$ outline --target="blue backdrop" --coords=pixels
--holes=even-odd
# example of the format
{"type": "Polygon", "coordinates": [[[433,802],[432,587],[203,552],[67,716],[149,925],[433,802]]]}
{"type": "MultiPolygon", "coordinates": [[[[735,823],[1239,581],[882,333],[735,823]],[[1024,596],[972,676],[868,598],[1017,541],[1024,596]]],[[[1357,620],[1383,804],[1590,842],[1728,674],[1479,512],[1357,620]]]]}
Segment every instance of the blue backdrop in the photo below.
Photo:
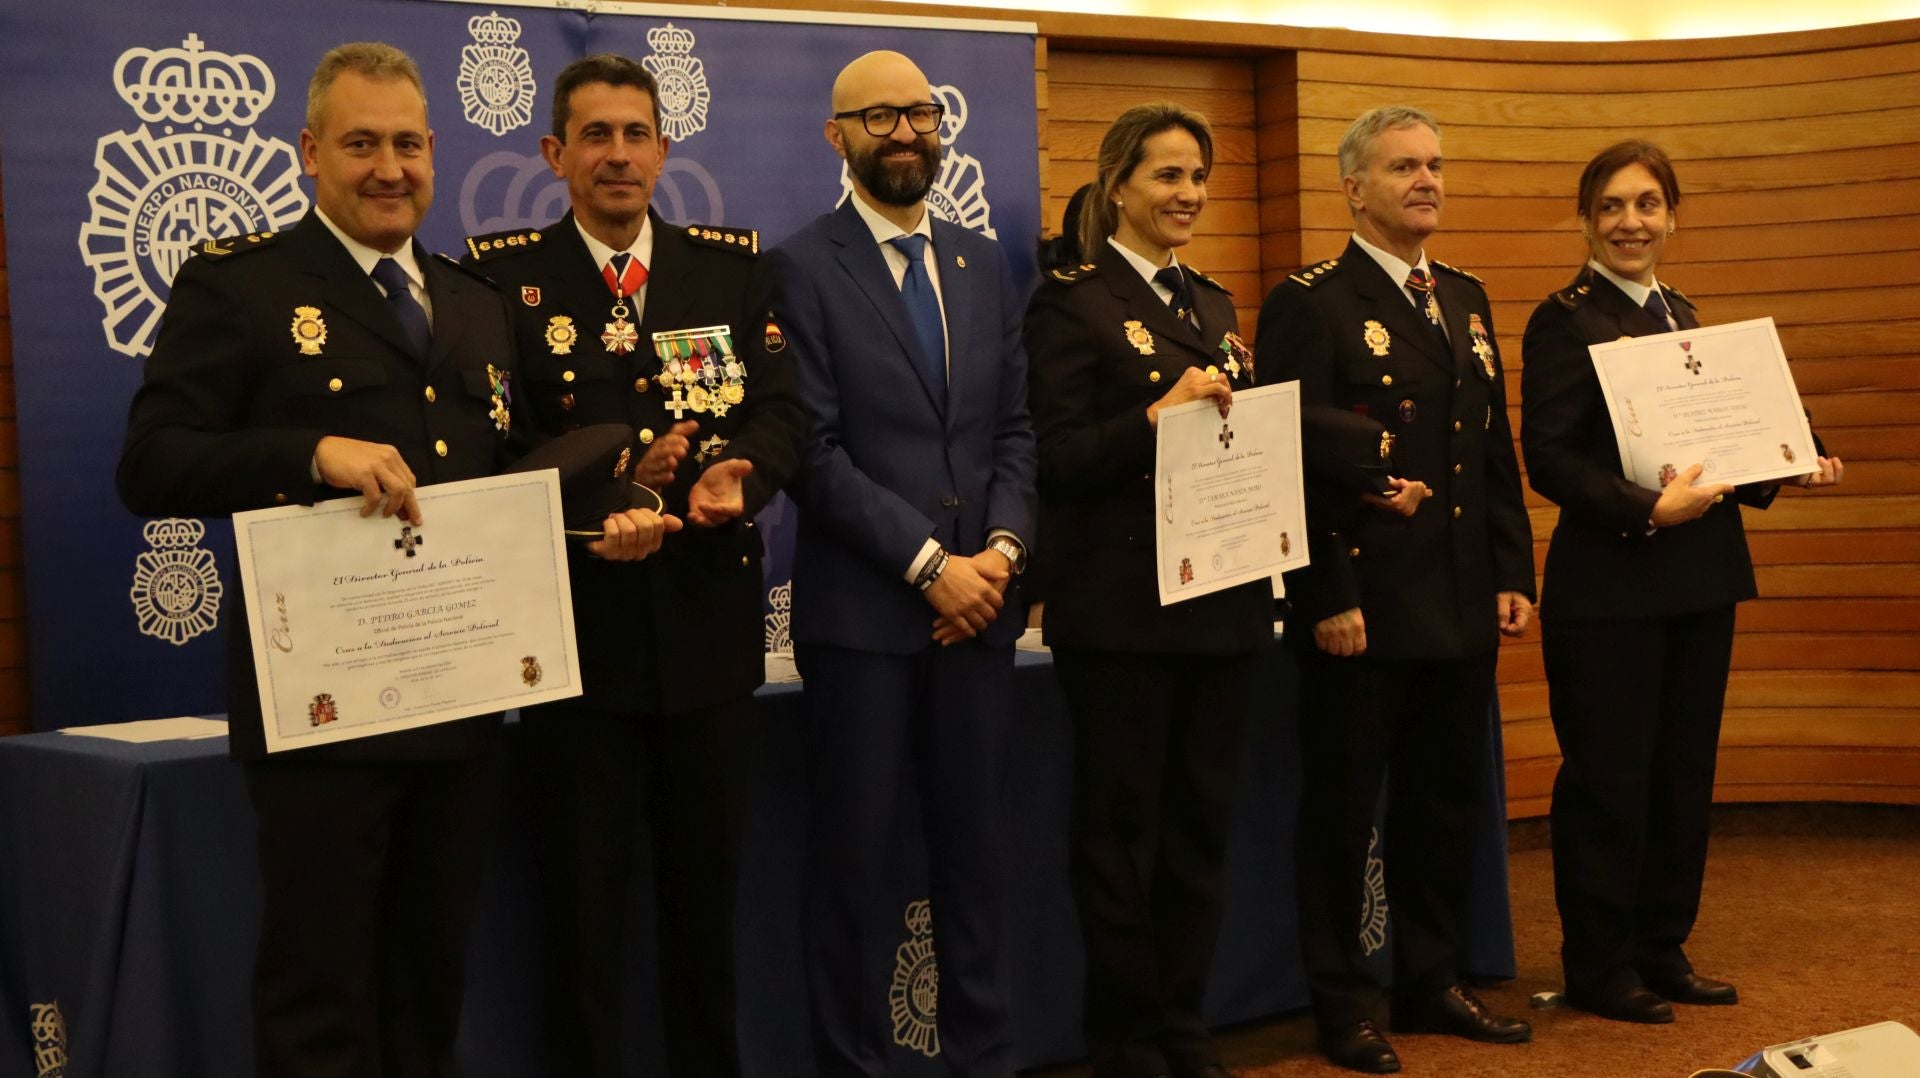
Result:
{"type": "MultiPolygon", "coordinates": [[[[420,237],[430,249],[458,253],[466,234],[549,224],[567,208],[565,188],[542,164],[536,143],[550,116],[549,84],[564,64],[590,52],[615,51],[641,60],[661,83],[662,128],[674,142],[653,199],[668,221],[757,228],[768,246],[835,204],[845,192],[842,165],[822,136],[832,78],[849,59],[880,47],[914,56],[948,107],[943,167],[931,199],[937,213],[1001,239],[1022,281],[1031,281],[1039,205],[1033,38],[1029,27],[982,23],[840,25],[827,15],[627,5],[565,9],[412,0],[337,0],[301,5],[192,0],[148,7],[11,0],[0,6],[0,134],[18,406],[34,719],[37,728],[225,710],[224,656],[215,625],[243,631],[227,521],[142,521],[121,509],[112,484],[127,412],[176,270],[195,240],[292,225],[312,201],[297,158],[307,79],[321,52],[341,40],[383,39],[412,53],[424,74],[436,144],[436,201],[420,237]]],[[[767,509],[770,644],[783,638],[793,510],[782,499],[767,509]]]]}

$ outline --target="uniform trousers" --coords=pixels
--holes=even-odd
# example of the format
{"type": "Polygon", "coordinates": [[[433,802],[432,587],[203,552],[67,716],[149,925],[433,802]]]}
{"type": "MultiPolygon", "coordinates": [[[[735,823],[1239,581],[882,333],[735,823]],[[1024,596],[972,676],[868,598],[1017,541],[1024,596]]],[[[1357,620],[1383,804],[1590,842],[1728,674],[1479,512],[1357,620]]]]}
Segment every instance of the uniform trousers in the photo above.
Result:
{"type": "Polygon", "coordinates": [[[1564,759],[1553,788],[1551,819],[1556,898],[1563,926],[1563,966],[1568,988],[1607,996],[1637,986],[1644,975],[1674,977],[1692,971],[1682,949],[1696,919],[1705,868],[1718,738],[1734,635],[1735,607],[1728,605],[1697,613],[1662,617],[1581,620],[1542,616],[1543,648],[1552,720],[1564,759]]]}
{"type": "Polygon", "coordinates": [[[1382,993],[1361,942],[1367,900],[1366,866],[1382,789],[1386,789],[1384,868],[1392,935],[1394,994],[1415,1001],[1439,993],[1457,981],[1459,944],[1471,883],[1469,848],[1476,806],[1484,791],[1496,654],[1444,659],[1338,658],[1312,648],[1298,648],[1302,680],[1301,733],[1303,788],[1298,840],[1298,878],[1302,955],[1321,1028],[1334,1030],[1373,1017],[1382,993]]]}
{"type": "Polygon", "coordinates": [[[1075,765],[1070,833],[1070,876],[1086,952],[1084,1022],[1095,1078],[1144,1078],[1219,1063],[1200,1011],[1221,921],[1226,840],[1249,711],[1253,657],[1087,651],[1055,647],[1052,654],[1073,721],[1075,765]]]}
{"type": "Polygon", "coordinates": [[[556,1077],[622,1078],[623,1034],[637,1023],[625,1003],[627,929],[636,903],[630,883],[643,812],[650,828],[657,928],[658,994],[669,1074],[677,1078],[721,1078],[739,1074],[733,934],[736,882],[752,759],[754,700],[749,694],[723,704],[664,716],[595,709],[576,697],[523,711],[522,733],[536,852],[546,910],[548,1046],[556,1077]]]}
{"type": "Polygon", "coordinates": [[[1013,648],[968,641],[897,656],[802,642],[796,648],[808,719],[811,813],[804,890],[805,959],[812,1006],[816,1057],[820,1078],[883,1078],[894,1031],[888,996],[897,948],[907,931],[885,888],[898,828],[917,828],[925,839],[934,953],[938,971],[937,1029],[941,1056],[954,1076],[1001,1076],[1012,1072],[1007,965],[1004,960],[1009,843],[1004,824],[1004,779],[1013,715],[1013,648]],[[918,791],[919,819],[900,819],[897,809],[903,784],[918,791]]]}
{"type": "Polygon", "coordinates": [[[492,837],[499,779],[497,755],[426,761],[318,761],[274,757],[244,765],[258,826],[258,851],[263,888],[263,915],[252,988],[255,1073],[265,1078],[447,1078],[455,1073],[454,1048],[461,1007],[470,922],[485,854],[492,837]]]}

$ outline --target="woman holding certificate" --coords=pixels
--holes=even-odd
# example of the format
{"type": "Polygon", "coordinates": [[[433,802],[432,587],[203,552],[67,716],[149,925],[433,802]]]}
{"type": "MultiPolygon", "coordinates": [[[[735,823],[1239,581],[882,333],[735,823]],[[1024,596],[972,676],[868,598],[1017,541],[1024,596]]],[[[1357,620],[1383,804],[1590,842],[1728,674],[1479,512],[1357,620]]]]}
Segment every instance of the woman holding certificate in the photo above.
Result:
{"type": "Polygon", "coordinates": [[[1025,322],[1033,421],[1038,443],[1044,565],[1048,588],[1043,627],[1073,720],[1075,751],[1070,874],[1087,954],[1084,1025],[1097,1078],[1225,1077],[1199,1011],[1221,915],[1221,880],[1229,810],[1235,788],[1255,655],[1271,639],[1272,591],[1264,580],[1161,606],[1156,575],[1155,431],[1163,408],[1210,399],[1225,413],[1235,388],[1252,388],[1251,355],[1238,336],[1234,308],[1225,289],[1177,260],[1205,206],[1213,140],[1204,117],[1164,102],[1130,109],[1105,134],[1080,224],[1081,263],[1045,275],[1025,322]]]}
{"type": "MultiPolygon", "coordinates": [[[[1570,285],[1539,304],[1525,331],[1521,438],[1530,484],[1561,508],[1545,564],[1540,621],[1552,719],[1564,760],[1556,779],[1551,810],[1556,897],[1562,921],[1566,997],[1576,1007],[1612,1019],[1649,1023],[1673,1021],[1672,1003],[1733,1004],[1735,986],[1696,975],[1683,949],[1696,917],[1705,865],[1718,736],[1732,650],[1736,604],[1757,594],[1739,506],[1767,507],[1778,490],[1777,482],[1735,487],[1703,481],[1696,462],[1655,491],[1624,479],[1610,414],[1587,346],[1699,327],[1691,301],[1655,277],[1682,198],[1673,167],[1660,147],[1637,139],[1609,147],[1587,164],[1580,182],[1577,207],[1591,256],[1570,285]]],[[[1819,456],[1796,484],[1815,487],[1840,481],[1841,461],[1819,456]]]]}

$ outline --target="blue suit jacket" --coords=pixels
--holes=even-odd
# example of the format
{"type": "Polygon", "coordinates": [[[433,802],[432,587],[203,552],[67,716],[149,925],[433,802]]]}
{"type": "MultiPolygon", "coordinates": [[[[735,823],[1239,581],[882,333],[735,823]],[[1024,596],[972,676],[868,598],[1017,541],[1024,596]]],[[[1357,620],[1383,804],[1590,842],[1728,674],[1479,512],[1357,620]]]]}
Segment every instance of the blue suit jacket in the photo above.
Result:
{"type": "MultiPolygon", "coordinates": [[[[1035,531],[1035,453],[1027,406],[1027,365],[1019,334],[1024,307],[1002,251],[994,241],[940,220],[932,221],[949,345],[947,402],[943,410],[910,351],[921,347],[882,253],[850,200],[802,229],[767,256],[775,287],[774,318],[784,333],[811,419],[803,475],[793,492],[801,510],[794,569],[794,636],[795,640],[900,655],[929,646],[935,610],[903,577],[929,536],[958,556],[979,552],[991,530],[1004,527],[1031,545],[1035,531]]],[[[1025,625],[1017,584],[984,639],[990,643],[1009,643],[1025,625]]]]}

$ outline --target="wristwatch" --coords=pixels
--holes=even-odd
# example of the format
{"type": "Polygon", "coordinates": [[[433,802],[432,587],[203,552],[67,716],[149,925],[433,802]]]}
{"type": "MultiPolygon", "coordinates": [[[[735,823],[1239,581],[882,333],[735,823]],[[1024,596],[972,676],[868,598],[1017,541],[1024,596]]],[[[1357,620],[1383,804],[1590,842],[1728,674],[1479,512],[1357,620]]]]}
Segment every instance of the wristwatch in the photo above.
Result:
{"type": "Polygon", "coordinates": [[[1027,556],[1024,546],[1010,534],[1000,534],[992,538],[987,544],[988,548],[997,551],[1008,559],[1013,575],[1021,575],[1026,568],[1027,556]]]}

